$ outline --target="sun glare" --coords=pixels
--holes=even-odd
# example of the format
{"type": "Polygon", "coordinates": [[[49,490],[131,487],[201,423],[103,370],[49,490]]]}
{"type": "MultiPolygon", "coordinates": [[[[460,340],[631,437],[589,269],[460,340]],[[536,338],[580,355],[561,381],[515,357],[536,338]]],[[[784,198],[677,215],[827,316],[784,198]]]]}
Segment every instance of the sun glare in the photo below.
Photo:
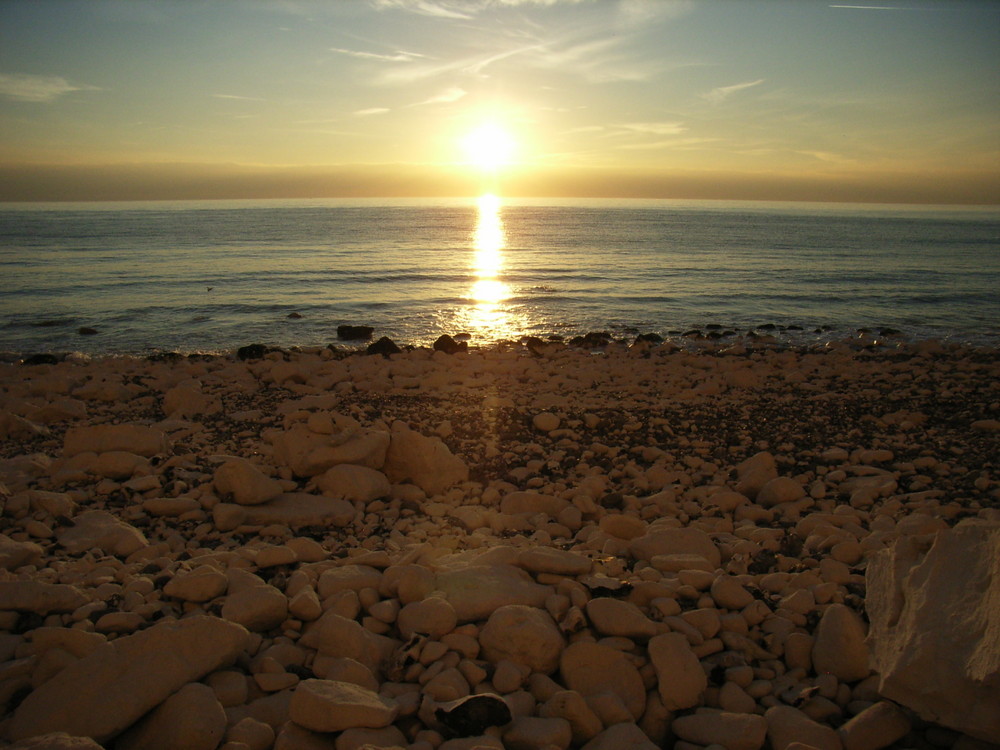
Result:
{"type": "Polygon", "coordinates": [[[514,141],[507,131],[494,123],[488,123],[482,125],[465,136],[462,142],[463,149],[471,163],[481,168],[494,170],[509,163],[515,150],[515,145],[514,141]]]}

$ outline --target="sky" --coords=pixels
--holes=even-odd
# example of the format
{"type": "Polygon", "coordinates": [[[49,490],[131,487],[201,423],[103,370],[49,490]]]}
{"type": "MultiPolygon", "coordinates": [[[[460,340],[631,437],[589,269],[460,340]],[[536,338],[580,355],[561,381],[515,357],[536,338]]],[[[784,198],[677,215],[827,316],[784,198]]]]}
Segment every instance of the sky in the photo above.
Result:
{"type": "Polygon", "coordinates": [[[0,0],[0,200],[476,195],[488,189],[508,196],[698,198],[1000,204],[1000,2],[980,0],[535,0],[0,0]]]}

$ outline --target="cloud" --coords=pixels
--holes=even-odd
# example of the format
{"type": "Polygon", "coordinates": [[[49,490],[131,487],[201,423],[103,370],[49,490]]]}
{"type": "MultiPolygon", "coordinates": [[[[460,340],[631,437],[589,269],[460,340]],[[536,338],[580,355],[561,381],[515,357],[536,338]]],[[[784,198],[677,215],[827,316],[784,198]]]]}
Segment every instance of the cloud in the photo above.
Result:
{"type": "Polygon", "coordinates": [[[330,51],[357,58],[387,62],[409,62],[425,56],[415,53],[399,51],[392,54],[383,54],[332,47],[330,51]]]}
{"type": "Polygon", "coordinates": [[[75,91],[90,90],[101,90],[97,87],[83,84],[74,84],[59,76],[50,76],[26,74],[0,74],[0,95],[12,100],[42,103],[51,102],[61,96],[75,91]]]}
{"type": "Polygon", "coordinates": [[[436,95],[430,97],[422,101],[409,105],[410,106],[419,106],[448,103],[452,103],[461,99],[468,94],[464,89],[457,87],[452,87],[436,95]]]}
{"type": "Polygon", "coordinates": [[[264,99],[257,97],[252,97],[236,95],[224,94],[213,94],[212,97],[217,98],[230,100],[249,101],[265,101],[264,99]]]}
{"type": "Polygon", "coordinates": [[[421,15],[434,17],[467,20],[474,18],[463,5],[468,7],[468,3],[441,2],[434,2],[430,0],[373,0],[374,7],[379,10],[392,9],[398,9],[421,15]]]}
{"type": "Polygon", "coordinates": [[[733,94],[746,89],[757,86],[764,83],[765,79],[758,79],[756,80],[722,87],[718,87],[702,95],[702,98],[714,103],[720,103],[733,94]]]}
{"type": "Polygon", "coordinates": [[[362,117],[383,114],[387,113],[391,111],[389,108],[381,107],[375,107],[354,111],[352,115],[362,117]]]}
{"type": "Polygon", "coordinates": [[[844,9],[871,10],[887,11],[908,10],[915,10],[914,8],[910,8],[897,6],[878,6],[856,5],[830,4],[829,8],[844,9]]]}
{"type": "Polygon", "coordinates": [[[626,131],[634,133],[650,134],[659,136],[676,135],[685,132],[687,128],[682,123],[674,122],[642,122],[638,123],[624,123],[619,126],[626,131]]]}

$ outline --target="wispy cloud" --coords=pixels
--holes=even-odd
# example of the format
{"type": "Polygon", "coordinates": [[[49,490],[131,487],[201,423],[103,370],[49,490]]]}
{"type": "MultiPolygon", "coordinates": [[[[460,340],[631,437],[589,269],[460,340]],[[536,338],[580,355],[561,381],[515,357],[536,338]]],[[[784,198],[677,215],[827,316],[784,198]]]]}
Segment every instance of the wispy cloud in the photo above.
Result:
{"type": "Polygon", "coordinates": [[[373,0],[372,4],[378,10],[399,9],[418,14],[433,17],[468,20],[474,17],[462,6],[468,6],[468,3],[445,2],[435,2],[431,0],[373,0]]]}
{"type": "Polygon", "coordinates": [[[337,53],[360,59],[373,60],[385,62],[409,62],[425,56],[415,53],[402,51],[398,51],[391,54],[384,54],[333,47],[330,50],[337,53]]]}
{"type": "Polygon", "coordinates": [[[646,134],[661,136],[673,135],[677,135],[686,131],[687,129],[682,123],[669,121],[671,122],[648,122],[624,123],[618,126],[627,132],[646,134]]]}
{"type": "Polygon", "coordinates": [[[51,102],[64,95],[75,91],[92,90],[101,90],[97,87],[83,84],[72,84],[63,77],[14,73],[10,74],[0,73],[0,95],[12,100],[41,103],[51,102]]]}
{"type": "Polygon", "coordinates": [[[257,97],[252,97],[236,95],[226,94],[213,94],[212,97],[222,99],[244,101],[265,101],[264,99],[257,97]]]}
{"type": "Polygon", "coordinates": [[[765,79],[758,79],[756,80],[722,87],[718,87],[702,95],[702,98],[714,103],[720,103],[735,93],[757,86],[764,83],[765,79]]]}
{"type": "Polygon", "coordinates": [[[408,106],[420,106],[438,104],[453,103],[465,97],[467,93],[464,89],[457,87],[452,87],[438,94],[408,106]]]}
{"type": "Polygon", "coordinates": [[[915,10],[915,8],[896,6],[881,6],[859,5],[832,4],[828,7],[839,9],[866,10],[889,11],[915,10]]]}
{"type": "Polygon", "coordinates": [[[388,112],[392,111],[388,108],[382,107],[374,107],[358,110],[352,113],[354,116],[363,117],[388,113],[388,112]]]}

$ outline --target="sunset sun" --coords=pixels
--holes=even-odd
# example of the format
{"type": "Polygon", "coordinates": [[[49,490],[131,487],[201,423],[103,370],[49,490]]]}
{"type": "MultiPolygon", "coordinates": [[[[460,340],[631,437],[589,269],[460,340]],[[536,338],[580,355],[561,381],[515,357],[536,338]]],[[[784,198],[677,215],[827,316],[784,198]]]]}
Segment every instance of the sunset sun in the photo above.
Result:
{"type": "Polygon", "coordinates": [[[483,169],[496,169],[509,163],[515,150],[515,142],[508,132],[500,126],[493,123],[486,123],[467,134],[462,140],[462,148],[469,162],[483,169]]]}

